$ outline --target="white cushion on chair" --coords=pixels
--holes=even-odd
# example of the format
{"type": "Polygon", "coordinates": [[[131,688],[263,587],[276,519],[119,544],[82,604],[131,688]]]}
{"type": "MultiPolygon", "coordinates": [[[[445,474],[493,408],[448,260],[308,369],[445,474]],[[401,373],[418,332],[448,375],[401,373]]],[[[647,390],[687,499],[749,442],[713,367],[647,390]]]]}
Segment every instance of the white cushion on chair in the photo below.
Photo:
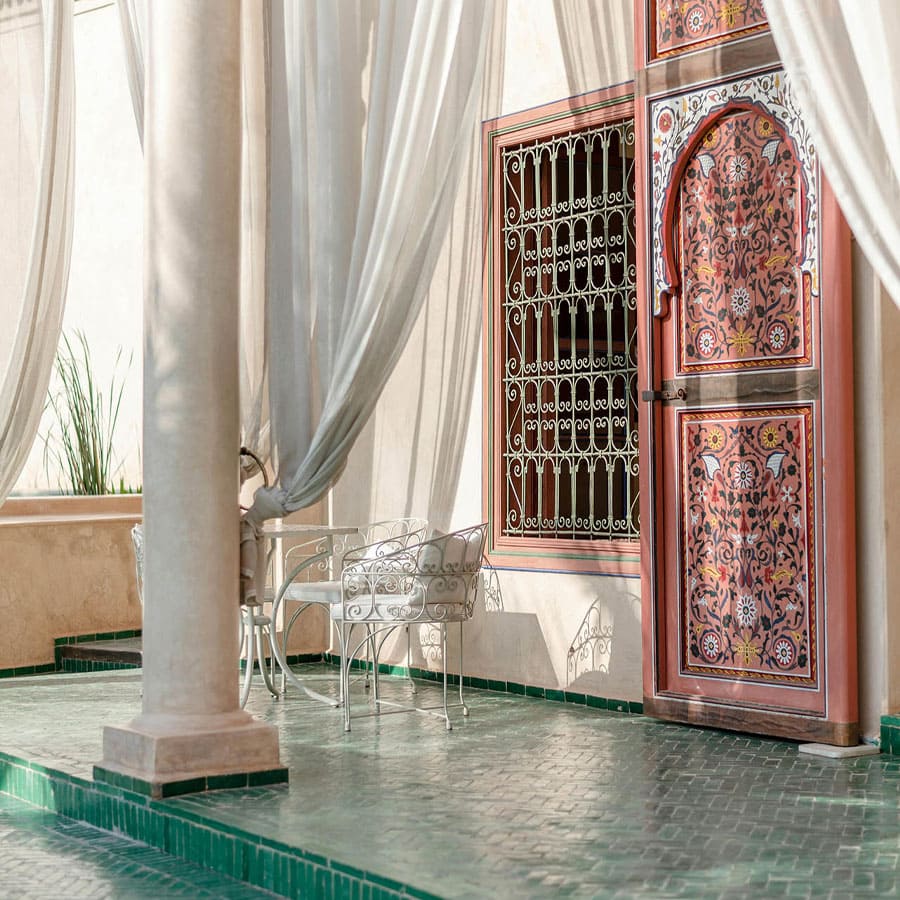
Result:
{"type": "Polygon", "coordinates": [[[395,622],[415,621],[423,617],[423,593],[419,590],[409,594],[390,594],[386,593],[364,594],[348,599],[343,609],[339,598],[331,606],[331,617],[336,620],[342,619],[347,622],[395,622]]]}
{"type": "Polygon", "coordinates": [[[341,590],[341,581],[323,581],[321,582],[294,582],[286,590],[284,596],[287,600],[327,605],[340,602],[341,590]]]}

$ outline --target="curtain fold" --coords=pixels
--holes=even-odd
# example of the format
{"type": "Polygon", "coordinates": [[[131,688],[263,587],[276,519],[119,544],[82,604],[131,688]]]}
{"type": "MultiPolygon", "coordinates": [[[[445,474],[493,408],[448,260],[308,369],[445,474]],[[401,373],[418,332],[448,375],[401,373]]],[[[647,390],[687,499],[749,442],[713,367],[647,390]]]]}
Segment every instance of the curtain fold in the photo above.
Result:
{"type": "Polygon", "coordinates": [[[139,140],[143,147],[144,94],[145,76],[145,54],[144,41],[147,30],[147,13],[146,0],[117,0],[126,64],[126,71],[139,140]]]}
{"type": "MultiPolygon", "coordinates": [[[[265,463],[269,459],[268,385],[265,337],[266,245],[268,206],[269,26],[270,0],[242,0],[241,23],[242,129],[240,339],[240,388],[241,442],[265,463]]],[[[143,144],[143,122],[145,75],[144,66],[148,0],[117,0],[125,57],[126,70],[139,137],[143,144]]],[[[242,457],[242,480],[252,475],[255,468],[249,457],[242,457]]]]}
{"type": "Polygon", "coordinates": [[[491,5],[479,0],[445,0],[439,3],[310,0],[304,3],[273,2],[268,344],[271,426],[278,464],[276,486],[258,491],[246,519],[254,525],[315,503],[337,477],[402,350],[419,311],[446,233],[463,158],[477,124],[480,84],[491,5]]]}
{"type": "Polygon", "coordinates": [[[813,136],[825,172],[856,239],[896,304],[900,306],[900,5],[894,0],[766,0],[765,5],[776,45],[806,121],[813,136]]]}
{"type": "Polygon", "coordinates": [[[61,329],[71,250],[74,153],[74,83],[72,37],[73,14],[71,0],[35,0],[31,3],[7,5],[0,10],[0,185],[0,319],[5,325],[0,331],[0,504],[7,498],[27,458],[39,426],[61,329]]]}

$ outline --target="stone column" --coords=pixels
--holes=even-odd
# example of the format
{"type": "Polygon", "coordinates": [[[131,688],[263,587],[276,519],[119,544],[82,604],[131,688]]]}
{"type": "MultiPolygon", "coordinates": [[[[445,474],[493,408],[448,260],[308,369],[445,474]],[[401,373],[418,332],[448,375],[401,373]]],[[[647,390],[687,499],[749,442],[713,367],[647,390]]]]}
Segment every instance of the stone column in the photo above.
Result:
{"type": "Polygon", "coordinates": [[[95,778],[134,786],[157,797],[240,782],[239,775],[255,773],[254,783],[287,779],[280,764],[277,731],[238,708],[239,376],[238,357],[241,145],[240,0],[154,0],[149,6],[149,41],[144,132],[145,180],[144,424],[143,497],[145,539],[142,713],[126,726],[104,729],[104,759],[95,770],[95,778]]]}

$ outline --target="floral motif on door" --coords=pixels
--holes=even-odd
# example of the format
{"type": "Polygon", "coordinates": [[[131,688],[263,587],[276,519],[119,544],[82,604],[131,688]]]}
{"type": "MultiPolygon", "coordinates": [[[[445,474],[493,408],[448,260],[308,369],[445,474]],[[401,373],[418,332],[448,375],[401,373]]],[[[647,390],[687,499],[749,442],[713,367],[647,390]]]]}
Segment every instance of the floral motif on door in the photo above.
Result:
{"type": "Polygon", "coordinates": [[[816,684],[817,672],[815,640],[816,614],[812,423],[812,406],[800,405],[790,407],[679,413],[683,484],[681,525],[682,671],[702,675],[751,679],[769,683],[816,684]]]}
{"type": "Polygon", "coordinates": [[[681,266],[679,368],[682,373],[719,369],[809,363],[811,347],[809,286],[800,269],[804,256],[804,205],[807,192],[803,173],[792,144],[771,117],[754,109],[743,109],[715,118],[687,159],[679,187],[681,266]]]}
{"type": "MultiPolygon", "coordinates": [[[[683,260],[676,251],[685,238],[681,233],[683,206],[682,179],[691,168],[702,189],[717,187],[704,182],[704,145],[712,130],[721,143],[726,139],[720,127],[732,121],[731,157],[742,155],[734,152],[738,131],[749,168],[765,189],[767,173],[773,179],[772,201],[764,203],[751,192],[752,182],[746,181],[742,201],[750,204],[755,216],[793,213],[801,218],[801,227],[791,242],[795,285],[803,284],[802,298],[794,292],[795,303],[805,311],[818,294],[819,211],[818,206],[818,164],[812,140],[783,72],[774,71],[654,100],[650,103],[651,247],[653,274],[653,312],[659,317],[666,313],[669,299],[681,288],[683,260]]],[[[781,330],[760,335],[764,365],[802,364],[810,329],[801,335],[800,353],[787,357],[772,352],[782,344],[781,330]]],[[[713,161],[719,186],[734,189],[726,143],[716,144],[713,161]]],[[[747,338],[737,337],[737,347],[745,346],[744,358],[725,338],[725,347],[734,360],[719,360],[718,367],[746,368],[747,338]]],[[[784,263],[776,258],[785,254],[768,252],[763,262],[763,270],[755,274],[762,292],[765,277],[773,276],[772,269],[784,263]]],[[[725,219],[712,223],[722,229],[736,227],[731,217],[734,211],[724,208],[725,219]]],[[[769,240],[762,227],[758,226],[748,240],[769,240]]],[[[748,210],[741,209],[742,229],[748,226],[748,210]]],[[[758,260],[762,253],[750,246],[748,262],[755,252],[758,260]]],[[[791,341],[786,329],[783,354],[791,341]]],[[[710,350],[709,335],[703,336],[704,348],[710,350]]]]}
{"type": "Polygon", "coordinates": [[[743,32],[755,31],[765,27],[766,19],[762,0],[655,0],[656,14],[656,55],[665,56],[700,43],[704,44],[743,32]]]}

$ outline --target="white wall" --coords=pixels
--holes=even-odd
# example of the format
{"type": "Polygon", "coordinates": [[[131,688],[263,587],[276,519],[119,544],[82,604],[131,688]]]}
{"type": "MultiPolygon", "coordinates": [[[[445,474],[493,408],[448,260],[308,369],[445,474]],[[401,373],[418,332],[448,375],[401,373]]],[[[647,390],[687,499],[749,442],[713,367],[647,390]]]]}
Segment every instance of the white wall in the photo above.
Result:
{"type": "Polygon", "coordinates": [[[860,718],[862,734],[871,739],[879,734],[881,715],[900,712],[900,588],[900,505],[897,501],[897,486],[900,482],[900,312],[881,286],[864,256],[854,243],[854,320],[858,616],[859,640],[860,718]]]}
{"type": "MultiPolygon", "coordinates": [[[[133,355],[126,381],[115,443],[115,459],[124,464],[115,477],[123,476],[126,486],[140,487],[141,383],[143,248],[143,165],[126,78],[118,13],[114,4],[105,0],[80,0],[76,4],[74,39],[76,92],[74,229],[71,265],[63,328],[67,333],[80,328],[87,337],[98,383],[108,387],[118,347],[123,348],[123,361],[118,370],[121,377],[126,373],[124,363],[133,355]]],[[[42,493],[58,490],[58,478],[54,471],[48,479],[43,463],[43,440],[38,437],[14,493],[42,493]]],[[[39,435],[45,435],[53,419],[46,414],[39,435]]]]}
{"type": "MultiPolygon", "coordinates": [[[[482,431],[481,374],[482,260],[480,135],[474,135],[469,165],[462,179],[449,235],[423,313],[369,425],[355,446],[347,468],[334,491],[334,519],[339,522],[369,521],[407,514],[425,516],[437,527],[460,527],[482,521],[482,431]]],[[[479,611],[466,632],[465,671],[470,674],[556,688],[568,687],[613,699],[641,699],[640,587],[637,579],[514,571],[500,571],[501,608],[479,611]],[[584,628],[597,625],[597,637],[584,646],[587,655],[576,661],[570,651],[584,628]]],[[[632,3],[628,0],[512,0],[497,4],[481,114],[486,120],[632,79],[632,3]]],[[[413,664],[422,664],[429,656],[427,645],[412,648],[413,664]]],[[[392,648],[396,658],[407,650],[399,643],[392,648]]]]}

